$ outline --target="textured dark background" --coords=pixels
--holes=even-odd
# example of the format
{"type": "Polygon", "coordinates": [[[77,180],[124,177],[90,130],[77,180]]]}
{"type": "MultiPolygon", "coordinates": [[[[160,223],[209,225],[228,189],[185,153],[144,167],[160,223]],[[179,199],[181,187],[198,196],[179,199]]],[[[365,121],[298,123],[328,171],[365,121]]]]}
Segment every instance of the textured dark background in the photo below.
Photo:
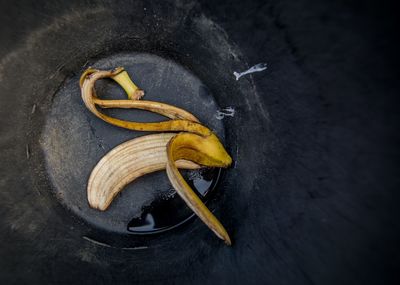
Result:
{"type": "Polygon", "coordinates": [[[395,6],[385,1],[177,1],[2,1],[0,5],[0,222],[0,282],[6,284],[138,283],[219,284],[397,284],[399,268],[399,195],[398,72],[398,24],[395,6]],[[169,233],[150,237],[127,236],[104,232],[89,224],[63,207],[55,195],[43,153],[62,149],[43,149],[39,141],[53,100],[68,80],[80,73],[90,62],[121,52],[148,52],[173,60],[192,72],[209,88],[220,107],[235,106],[238,115],[224,121],[227,145],[237,164],[223,174],[215,200],[210,205],[232,235],[235,243],[232,248],[224,247],[198,219],[169,233]],[[268,62],[268,70],[235,82],[231,72],[244,69],[259,62],[268,62]]]}

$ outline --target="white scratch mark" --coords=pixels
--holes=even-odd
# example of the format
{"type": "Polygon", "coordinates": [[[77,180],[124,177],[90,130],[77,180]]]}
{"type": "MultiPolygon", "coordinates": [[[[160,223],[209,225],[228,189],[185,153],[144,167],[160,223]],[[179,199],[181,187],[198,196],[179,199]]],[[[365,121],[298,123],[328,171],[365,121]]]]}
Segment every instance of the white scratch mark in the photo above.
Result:
{"type": "Polygon", "coordinates": [[[31,114],[34,114],[36,110],[36,104],[33,104],[31,112],[31,114]]]}
{"type": "Polygon", "coordinates": [[[120,248],[123,250],[141,250],[149,248],[146,246],[139,246],[137,247],[128,247],[120,248]]]}
{"type": "Polygon", "coordinates": [[[263,71],[267,69],[267,64],[265,63],[260,63],[253,66],[247,70],[239,73],[237,72],[233,72],[233,73],[237,80],[241,79],[239,78],[247,74],[253,73],[255,72],[259,72],[263,71]]]}
{"type": "Polygon", "coordinates": [[[97,241],[93,239],[86,236],[83,236],[82,238],[92,243],[97,245],[106,247],[111,248],[126,250],[141,250],[149,248],[146,246],[128,247],[124,247],[120,248],[111,246],[105,243],[97,241]]]}
{"type": "Polygon", "coordinates": [[[238,163],[239,157],[239,149],[237,145],[236,146],[236,157],[234,165],[234,169],[236,169],[238,163]]]}
{"type": "Polygon", "coordinates": [[[83,236],[82,238],[94,244],[101,246],[107,247],[111,247],[111,246],[105,243],[100,242],[90,238],[86,236],[83,236]]]}
{"type": "Polygon", "coordinates": [[[230,107],[227,107],[217,111],[216,118],[216,119],[221,120],[226,117],[234,117],[235,113],[235,109],[233,107],[229,106],[230,107]]]}
{"type": "Polygon", "coordinates": [[[29,146],[27,143],[25,147],[26,154],[26,158],[29,159],[30,157],[30,151],[29,146]]]}

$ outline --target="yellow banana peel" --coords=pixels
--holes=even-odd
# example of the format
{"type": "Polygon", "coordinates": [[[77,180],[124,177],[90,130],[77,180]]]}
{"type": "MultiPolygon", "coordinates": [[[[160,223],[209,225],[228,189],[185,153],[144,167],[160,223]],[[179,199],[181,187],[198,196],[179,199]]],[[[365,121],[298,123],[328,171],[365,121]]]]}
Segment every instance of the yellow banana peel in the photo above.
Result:
{"type": "Polygon", "coordinates": [[[138,100],[145,94],[132,81],[127,72],[120,67],[112,70],[100,70],[89,68],[82,75],[80,79],[81,94],[85,105],[94,115],[110,124],[130,130],[143,131],[174,132],[180,133],[164,133],[146,136],[126,142],[117,147],[104,156],[92,171],[87,188],[89,205],[100,210],[106,210],[115,196],[129,183],[141,176],[154,171],[166,169],[169,180],[179,195],[200,219],[220,238],[227,244],[231,246],[231,240],[226,230],[218,220],[209,210],[189,186],[179,172],[178,168],[195,169],[201,166],[225,168],[231,166],[232,160],[216,135],[209,129],[201,124],[195,116],[183,109],[163,103],[150,101],[138,100]],[[111,117],[99,111],[96,107],[105,108],[129,108],[146,110],[160,114],[172,120],[153,123],[142,123],[123,120],[111,117]],[[97,97],[95,91],[95,82],[103,78],[110,78],[117,82],[127,93],[128,100],[103,100],[97,97]]]}
{"type": "MultiPolygon", "coordinates": [[[[108,208],[115,196],[128,184],[132,182],[136,179],[146,174],[165,169],[167,161],[166,146],[175,133],[160,133],[140,137],[123,143],[119,145],[106,154],[97,164],[92,171],[88,181],[87,192],[89,205],[94,208],[104,211],[108,208]]],[[[189,169],[197,169],[201,167],[192,161],[182,160],[178,160],[176,164],[178,168],[189,169]]]]}

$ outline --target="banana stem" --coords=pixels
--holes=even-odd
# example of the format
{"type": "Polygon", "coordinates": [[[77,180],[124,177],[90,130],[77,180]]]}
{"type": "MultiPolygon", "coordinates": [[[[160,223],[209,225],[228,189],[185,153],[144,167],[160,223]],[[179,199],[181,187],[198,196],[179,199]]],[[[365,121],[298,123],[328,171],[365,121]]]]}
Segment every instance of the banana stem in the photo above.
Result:
{"type": "Polygon", "coordinates": [[[137,100],[143,97],[144,95],[144,91],[138,88],[133,82],[128,74],[125,70],[122,70],[122,71],[111,77],[114,81],[115,81],[124,89],[127,94],[129,99],[133,100],[137,100]]]}

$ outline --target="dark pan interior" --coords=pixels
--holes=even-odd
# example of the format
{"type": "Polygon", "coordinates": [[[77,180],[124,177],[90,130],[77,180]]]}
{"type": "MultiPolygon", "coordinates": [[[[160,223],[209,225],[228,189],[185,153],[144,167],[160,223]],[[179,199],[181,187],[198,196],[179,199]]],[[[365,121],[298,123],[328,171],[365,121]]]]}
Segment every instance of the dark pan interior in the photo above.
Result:
{"type": "MultiPolygon", "coordinates": [[[[0,12],[0,171],[0,281],[5,284],[73,284],[85,282],[91,284],[127,283],[216,284],[388,284],[393,281],[399,258],[398,201],[399,179],[397,173],[399,136],[397,130],[398,100],[396,44],[392,42],[396,26],[391,7],[363,1],[348,3],[332,1],[137,1],[2,1],[0,12]],[[187,108],[218,134],[234,160],[233,166],[221,172],[207,204],[231,234],[234,244],[229,248],[215,237],[199,219],[194,218],[169,231],[150,235],[137,235],[125,231],[125,223],[170,189],[165,173],[152,174],[130,185],[119,197],[107,214],[89,209],[85,199],[86,182],[92,168],[105,153],[120,143],[143,134],[114,128],[98,120],[84,108],[79,92],[78,77],[87,66],[110,68],[124,65],[140,87],[145,89],[148,100],[158,100],[187,108]],[[267,70],[242,77],[237,82],[232,74],[263,62],[268,64],[267,70]],[[235,116],[216,119],[216,111],[229,107],[234,107],[235,116]]],[[[101,94],[116,98],[123,93],[110,81],[105,80],[97,85],[101,94]]],[[[144,112],[112,112],[127,119],[153,121],[161,118],[144,112]]],[[[165,215],[176,215],[171,209],[165,215]]]]}

